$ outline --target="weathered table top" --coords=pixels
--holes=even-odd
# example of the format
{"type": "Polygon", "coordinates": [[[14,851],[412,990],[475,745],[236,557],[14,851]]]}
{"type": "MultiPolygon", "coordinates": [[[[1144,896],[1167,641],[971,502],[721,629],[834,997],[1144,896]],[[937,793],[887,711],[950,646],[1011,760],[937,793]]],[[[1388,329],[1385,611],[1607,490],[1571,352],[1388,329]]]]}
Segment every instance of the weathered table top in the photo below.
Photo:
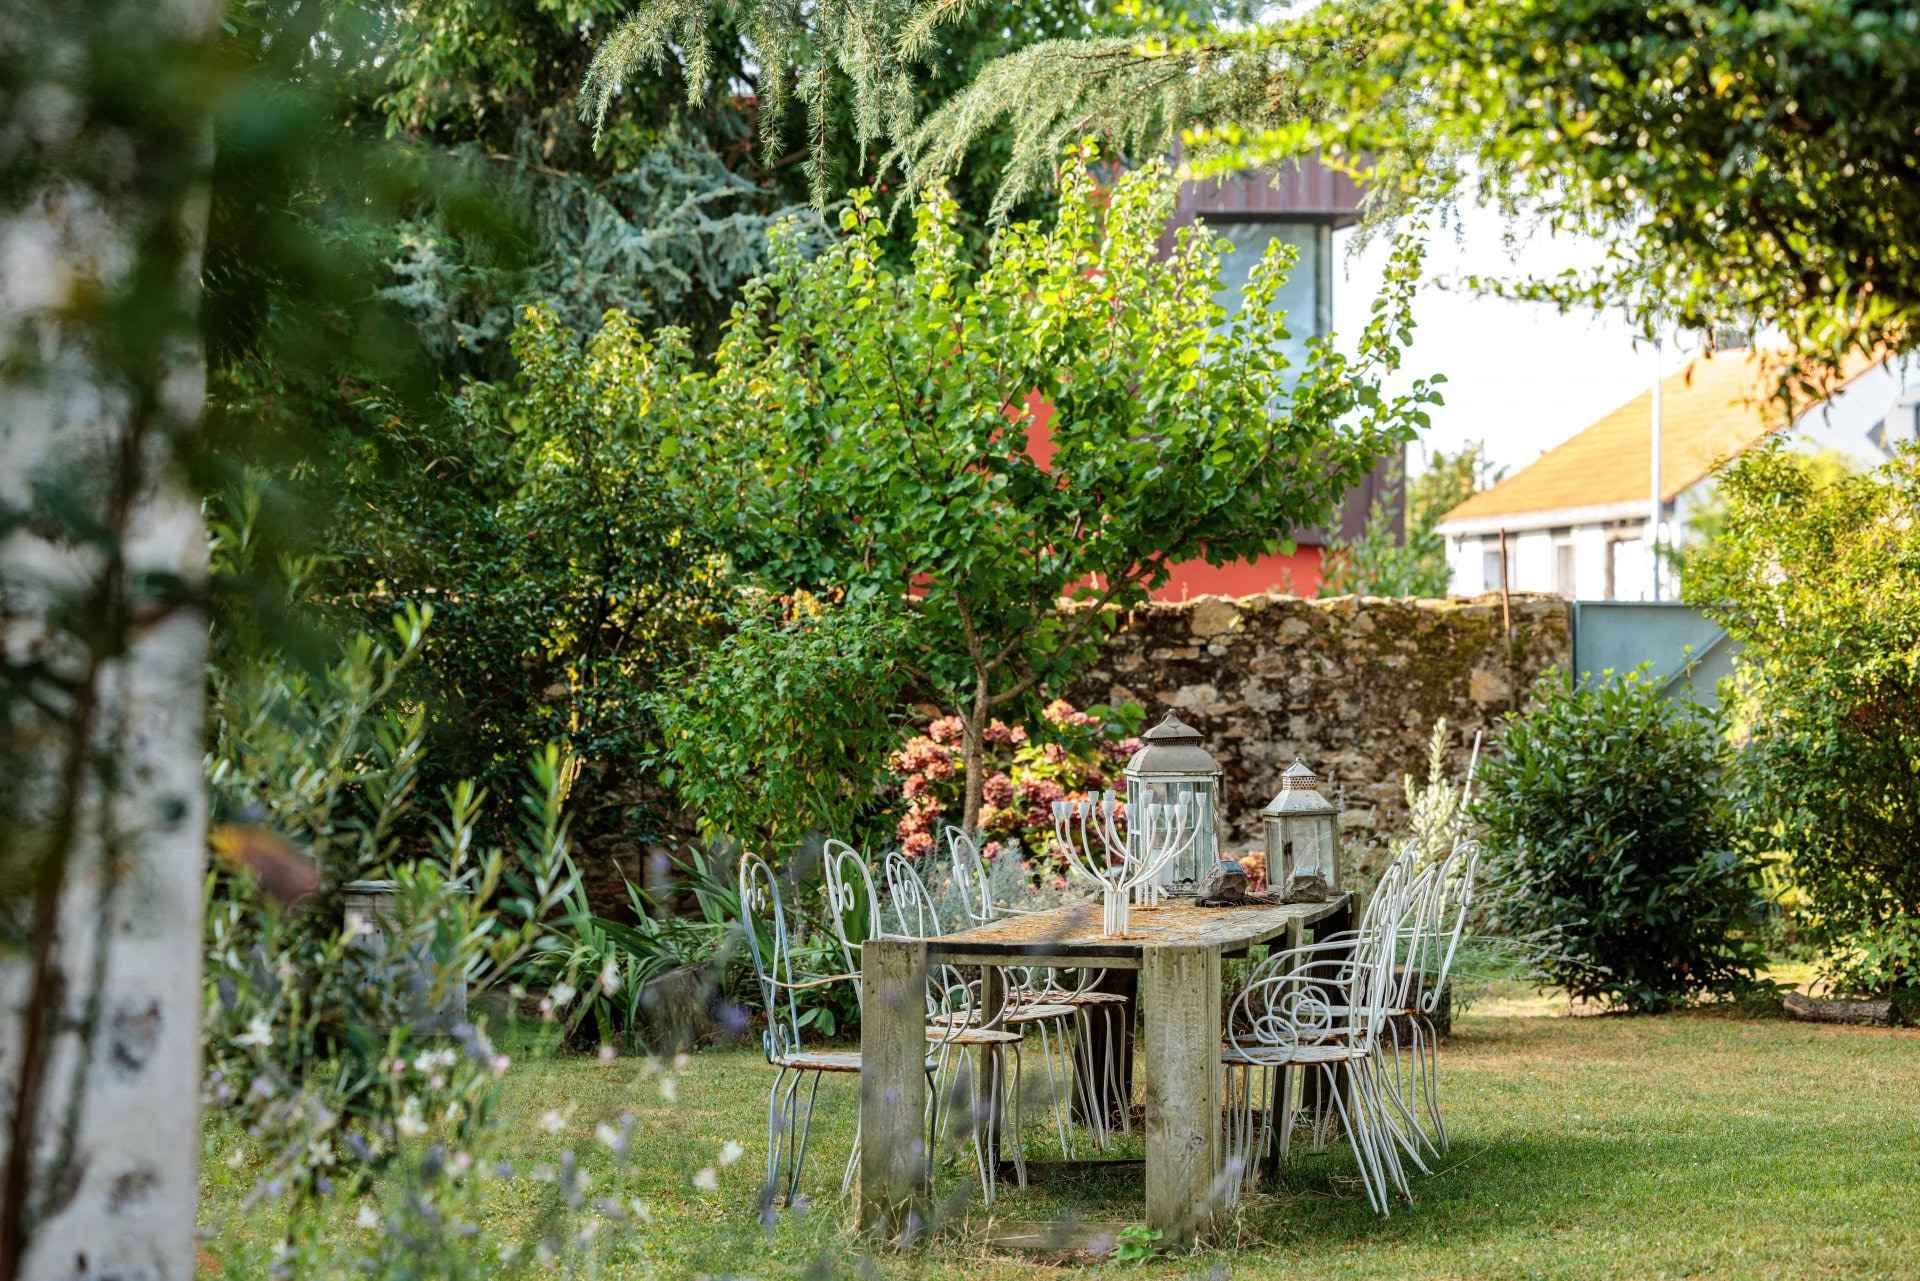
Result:
{"type": "Polygon", "coordinates": [[[1132,907],[1128,934],[1113,939],[1102,935],[1102,908],[1098,902],[1074,904],[1033,915],[1013,916],[927,941],[928,958],[952,962],[968,961],[987,962],[1000,957],[1067,963],[1099,960],[1102,968],[1137,969],[1145,949],[1162,946],[1211,946],[1228,953],[1281,937],[1298,925],[1305,927],[1344,911],[1349,896],[1342,894],[1330,902],[1266,906],[1202,907],[1187,899],[1172,899],[1155,908],[1132,907]]]}

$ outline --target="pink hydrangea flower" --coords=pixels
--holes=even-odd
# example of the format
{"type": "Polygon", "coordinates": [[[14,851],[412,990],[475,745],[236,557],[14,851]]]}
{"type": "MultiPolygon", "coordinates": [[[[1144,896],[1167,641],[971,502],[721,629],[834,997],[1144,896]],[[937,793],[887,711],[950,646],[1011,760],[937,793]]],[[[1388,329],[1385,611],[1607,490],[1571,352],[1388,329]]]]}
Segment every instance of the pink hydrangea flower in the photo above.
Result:
{"type": "Polygon", "coordinates": [[[956,744],[962,741],[964,734],[964,724],[959,716],[946,716],[934,720],[928,727],[928,736],[934,743],[942,745],[956,744]]]}

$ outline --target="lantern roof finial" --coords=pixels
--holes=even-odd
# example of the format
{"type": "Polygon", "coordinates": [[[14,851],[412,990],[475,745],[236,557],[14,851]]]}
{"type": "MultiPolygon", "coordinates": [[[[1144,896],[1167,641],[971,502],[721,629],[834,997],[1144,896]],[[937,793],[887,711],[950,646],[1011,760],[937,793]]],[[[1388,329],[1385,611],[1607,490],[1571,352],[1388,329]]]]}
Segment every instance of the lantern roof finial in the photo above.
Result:
{"type": "Polygon", "coordinates": [[[1299,758],[1282,773],[1280,790],[1262,812],[1266,816],[1318,814],[1337,814],[1339,810],[1316,791],[1321,778],[1299,758]]]}
{"type": "Polygon", "coordinates": [[[1219,775],[1221,766],[1202,746],[1200,732],[1182,721],[1170,710],[1161,723],[1141,735],[1143,745],[1128,762],[1127,773],[1131,775],[1219,775]]]}

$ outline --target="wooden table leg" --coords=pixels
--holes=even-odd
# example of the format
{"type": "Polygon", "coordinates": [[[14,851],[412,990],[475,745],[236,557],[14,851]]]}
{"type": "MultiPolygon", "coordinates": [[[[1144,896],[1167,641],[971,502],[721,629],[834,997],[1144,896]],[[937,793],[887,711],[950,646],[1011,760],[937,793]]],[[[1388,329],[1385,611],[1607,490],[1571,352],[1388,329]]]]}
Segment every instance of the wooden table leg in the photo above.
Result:
{"type": "Polygon", "coordinates": [[[867,940],[862,950],[862,1010],[860,1094],[861,1152],[858,1221],[862,1231],[897,1239],[914,1237],[927,1223],[930,1159],[926,1129],[927,1084],[924,1067],[928,1053],[925,1018],[926,948],[923,941],[878,937],[867,940]]]}
{"type": "Polygon", "coordinates": [[[1145,948],[1139,977],[1143,1006],[1146,1085],[1146,1206],[1149,1225],[1162,1231],[1168,1244],[1190,1244],[1197,1229],[1213,1212],[1212,1190],[1218,1162],[1220,1117],[1221,969],[1218,946],[1166,945],[1145,948]]]}

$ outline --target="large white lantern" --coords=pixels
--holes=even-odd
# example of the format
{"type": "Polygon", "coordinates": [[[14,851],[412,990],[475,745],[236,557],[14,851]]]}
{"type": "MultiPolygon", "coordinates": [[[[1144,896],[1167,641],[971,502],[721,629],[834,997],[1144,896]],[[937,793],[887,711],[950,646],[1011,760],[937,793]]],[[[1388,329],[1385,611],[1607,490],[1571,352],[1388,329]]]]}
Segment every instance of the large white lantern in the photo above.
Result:
{"type": "Polygon", "coordinates": [[[1289,902],[1326,902],[1340,892],[1338,809],[1316,791],[1320,779],[1298,759],[1283,773],[1281,790],[1262,812],[1269,882],[1289,902]]]}
{"type": "Polygon", "coordinates": [[[1164,887],[1184,882],[1192,887],[1216,862],[1218,849],[1217,816],[1221,766],[1201,745],[1201,735],[1170,711],[1162,722],[1143,735],[1143,747],[1132,757],[1125,771],[1130,855],[1143,858],[1139,834],[1144,824],[1134,820],[1150,806],[1178,806],[1186,800],[1192,801],[1195,835],[1160,873],[1159,881],[1164,887]]]}

